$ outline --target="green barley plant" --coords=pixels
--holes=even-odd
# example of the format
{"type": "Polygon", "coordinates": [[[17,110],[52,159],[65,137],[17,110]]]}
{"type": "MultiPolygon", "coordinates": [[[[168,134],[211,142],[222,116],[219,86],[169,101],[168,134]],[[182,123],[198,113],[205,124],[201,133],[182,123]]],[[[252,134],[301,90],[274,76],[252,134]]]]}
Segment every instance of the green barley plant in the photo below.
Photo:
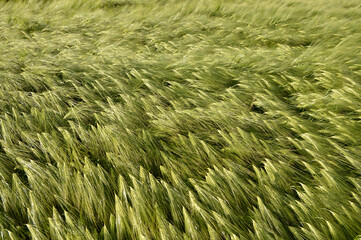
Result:
{"type": "Polygon", "coordinates": [[[357,0],[256,0],[183,0],[0,0],[0,239],[8,240],[33,239],[93,240],[130,239],[217,239],[248,240],[292,239],[327,240],[360,239],[361,229],[361,3],[357,0]]]}

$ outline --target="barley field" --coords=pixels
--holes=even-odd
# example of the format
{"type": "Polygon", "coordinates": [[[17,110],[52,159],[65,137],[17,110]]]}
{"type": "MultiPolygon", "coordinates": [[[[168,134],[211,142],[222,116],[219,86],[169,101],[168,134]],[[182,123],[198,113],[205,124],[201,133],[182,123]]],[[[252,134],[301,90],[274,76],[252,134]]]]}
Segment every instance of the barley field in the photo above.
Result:
{"type": "Polygon", "coordinates": [[[62,0],[0,0],[0,239],[9,240],[35,239],[39,240],[182,239],[278,240],[283,239],[332,240],[361,239],[361,122],[361,2],[357,0],[62,0]]]}

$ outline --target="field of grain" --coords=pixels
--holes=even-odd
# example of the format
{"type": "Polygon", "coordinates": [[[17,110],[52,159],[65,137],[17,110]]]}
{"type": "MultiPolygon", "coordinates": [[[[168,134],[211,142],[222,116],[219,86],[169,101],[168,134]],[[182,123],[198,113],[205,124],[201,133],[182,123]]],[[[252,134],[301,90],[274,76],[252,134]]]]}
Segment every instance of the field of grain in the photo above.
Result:
{"type": "Polygon", "coordinates": [[[356,0],[72,0],[0,0],[0,239],[74,240],[123,239],[202,239],[260,240],[283,239],[336,240],[357,239],[361,231],[361,2],[356,0]]]}

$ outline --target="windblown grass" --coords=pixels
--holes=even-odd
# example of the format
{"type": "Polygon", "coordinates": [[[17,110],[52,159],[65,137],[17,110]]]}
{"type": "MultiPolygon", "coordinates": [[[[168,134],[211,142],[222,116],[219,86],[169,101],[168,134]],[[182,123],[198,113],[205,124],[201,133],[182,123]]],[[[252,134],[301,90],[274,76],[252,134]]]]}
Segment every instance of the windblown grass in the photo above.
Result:
{"type": "Polygon", "coordinates": [[[68,0],[52,1],[29,0],[25,1],[0,1],[0,239],[7,239],[313,239],[354,239],[361,231],[361,6],[360,0],[262,0],[226,1],[214,0],[188,1],[154,0],[68,0]]]}

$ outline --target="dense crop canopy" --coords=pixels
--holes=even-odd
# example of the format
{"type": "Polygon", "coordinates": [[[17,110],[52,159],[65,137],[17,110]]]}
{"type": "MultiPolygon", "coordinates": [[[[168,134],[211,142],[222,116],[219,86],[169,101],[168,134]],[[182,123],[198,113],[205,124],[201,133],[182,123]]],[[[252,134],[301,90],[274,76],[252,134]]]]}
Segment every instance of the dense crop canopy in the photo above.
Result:
{"type": "Polygon", "coordinates": [[[361,233],[361,4],[359,0],[203,0],[199,1],[153,0],[0,0],[0,239],[193,239],[319,239],[352,239],[361,233]]]}

